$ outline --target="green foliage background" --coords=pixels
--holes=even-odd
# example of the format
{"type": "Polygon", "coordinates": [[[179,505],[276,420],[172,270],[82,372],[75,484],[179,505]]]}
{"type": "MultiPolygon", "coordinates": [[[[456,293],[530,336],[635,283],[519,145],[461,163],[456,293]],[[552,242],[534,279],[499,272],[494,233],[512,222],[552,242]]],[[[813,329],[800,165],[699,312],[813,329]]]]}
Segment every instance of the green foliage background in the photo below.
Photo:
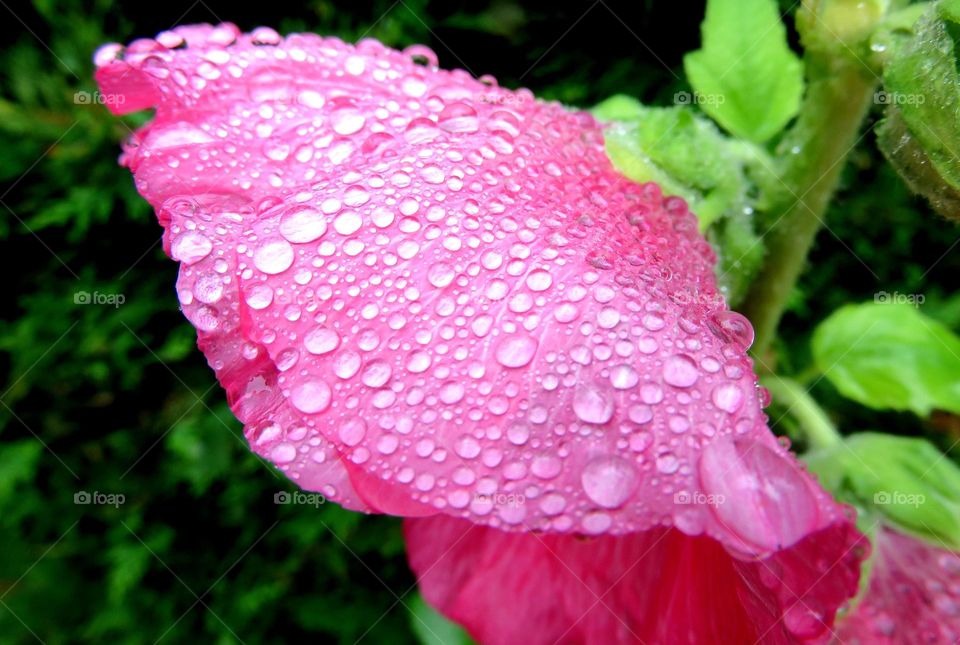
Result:
{"type": "MultiPolygon", "coordinates": [[[[274,504],[274,494],[293,488],[268,465],[252,455],[194,341],[194,331],[179,313],[173,289],[176,267],[159,248],[160,229],[125,169],[117,168],[118,143],[138,122],[138,116],[118,122],[103,106],[75,103],[76,91],[93,92],[91,54],[100,43],[153,35],[176,24],[229,20],[246,30],[264,23],[288,31],[314,31],[351,40],[370,35],[398,47],[425,42],[437,52],[443,66],[495,74],[506,87],[528,86],[541,96],[587,107],[615,93],[629,93],[651,104],[669,105],[675,92],[683,90],[682,55],[697,47],[703,3],[607,2],[386,0],[338,7],[327,1],[246,5],[209,1],[159,3],[41,0],[0,8],[8,30],[0,55],[0,267],[6,285],[0,339],[0,643],[146,642],[283,642],[302,638],[330,642],[415,642],[407,607],[415,601],[397,520],[351,514],[329,504],[320,508],[274,504]],[[120,307],[74,304],[76,291],[124,295],[120,307]],[[74,504],[78,491],[125,495],[120,507],[74,504]]],[[[951,296],[960,264],[956,229],[912,197],[877,152],[871,132],[860,143],[784,327],[780,364],[801,372],[809,362],[809,334],[816,323],[845,303],[868,300],[880,291],[925,295],[924,311],[956,331],[960,326],[960,298],[951,296]]],[[[946,450],[960,434],[959,419],[941,414],[926,422],[904,414],[875,412],[845,401],[824,381],[815,390],[846,432],[869,429],[931,436],[946,450]]]]}

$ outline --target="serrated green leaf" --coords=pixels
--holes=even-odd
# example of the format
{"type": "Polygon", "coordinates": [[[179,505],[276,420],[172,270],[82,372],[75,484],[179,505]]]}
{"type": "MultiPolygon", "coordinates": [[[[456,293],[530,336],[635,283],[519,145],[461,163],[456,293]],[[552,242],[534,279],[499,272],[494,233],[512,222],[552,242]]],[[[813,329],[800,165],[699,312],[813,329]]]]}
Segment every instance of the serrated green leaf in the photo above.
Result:
{"type": "Polygon", "coordinates": [[[765,153],[751,144],[732,140],[724,136],[712,122],[700,116],[690,107],[646,107],[630,97],[614,96],[597,106],[592,112],[600,119],[614,122],[605,129],[605,143],[608,156],[620,172],[637,182],[656,182],[666,194],[683,197],[697,217],[702,231],[706,232],[719,257],[717,274],[729,303],[736,304],[744,294],[763,257],[763,247],[754,231],[752,213],[754,207],[765,191],[761,177],[773,163],[761,158],[765,153]]]}
{"type": "Polygon", "coordinates": [[[688,80],[695,91],[693,97],[702,109],[728,131],[736,136],[758,143],[766,142],[782,130],[798,112],[803,92],[803,68],[800,60],[789,48],[784,27],[775,0],[709,0],[705,19],[702,25],[702,48],[684,56],[684,66],[688,80]]]}
{"type": "Polygon", "coordinates": [[[912,37],[894,39],[889,43],[893,51],[886,62],[884,73],[884,92],[876,98],[887,106],[885,118],[878,128],[879,147],[912,189],[927,198],[939,213],[960,220],[960,71],[958,65],[960,30],[960,0],[942,0],[929,8],[914,25],[912,37]]]}
{"type": "Polygon", "coordinates": [[[880,302],[843,307],[820,324],[814,332],[812,346],[815,363],[828,380],[845,396],[874,409],[908,410],[925,417],[935,408],[960,413],[960,338],[941,324],[921,314],[916,307],[909,304],[882,304],[912,298],[916,304],[920,298],[901,294],[881,294],[876,295],[880,302]]]}
{"type": "Polygon", "coordinates": [[[834,447],[807,455],[803,458],[825,487],[844,501],[884,517],[886,521],[914,534],[954,548],[960,547],[960,468],[925,439],[874,433],[860,433],[850,436],[834,447]]]}

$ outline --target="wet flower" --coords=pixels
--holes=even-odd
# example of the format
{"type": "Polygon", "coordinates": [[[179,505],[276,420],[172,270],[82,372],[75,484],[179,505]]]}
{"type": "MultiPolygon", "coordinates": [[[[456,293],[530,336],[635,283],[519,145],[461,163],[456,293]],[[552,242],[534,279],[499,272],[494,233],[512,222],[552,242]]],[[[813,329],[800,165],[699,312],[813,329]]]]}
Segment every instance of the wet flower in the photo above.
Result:
{"type": "Polygon", "coordinates": [[[181,28],[126,47],[106,46],[97,53],[101,90],[124,98],[109,105],[116,113],[155,107],[156,115],[128,141],[122,158],[164,227],[164,249],[179,263],[178,298],[254,449],[302,487],[359,510],[408,516],[409,557],[428,600],[487,642],[694,641],[715,638],[783,643],[824,639],[842,602],[854,594],[866,546],[845,510],[830,499],[768,430],[747,350],[753,333],[745,318],[726,310],[713,273],[715,257],[684,202],[619,176],[604,155],[602,129],[591,117],[460,72],[439,70],[433,52],[419,46],[399,53],[369,39],[354,46],[312,35],[281,37],[267,28],[243,35],[232,25],[181,28]]]}
{"type": "Polygon", "coordinates": [[[875,553],[870,568],[870,578],[867,590],[851,613],[839,623],[837,641],[851,645],[936,644],[956,643],[960,637],[960,554],[943,545],[937,546],[889,527],[881,527],[877,532],[874,542],[875,553]]]}

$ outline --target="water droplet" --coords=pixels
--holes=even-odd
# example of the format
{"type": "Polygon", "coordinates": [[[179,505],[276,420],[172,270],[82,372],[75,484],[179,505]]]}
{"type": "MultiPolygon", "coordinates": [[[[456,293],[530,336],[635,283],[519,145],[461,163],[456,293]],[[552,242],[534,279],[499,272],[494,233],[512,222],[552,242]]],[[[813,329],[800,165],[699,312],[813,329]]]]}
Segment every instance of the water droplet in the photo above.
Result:
{"type": "Polygon", "coordinates": [[[622,364],[611,369],[610,376],[610,381],[614,388],[623,390],[636,386],[639,381],[640,376],[630,365],[622,364]]]}
{"type": "Polygon", "coordinates": [[[211,252],[213,245],[211,241],[205,236],[199,233],[192,231],[188,231],[175,239],[171,245],[171,256],[176,260],[188,265],[192,265],[206,257],[211,252]]]}
{"type": "Polygon", "coordinates": [[[290,398],[292,405],[300,411],[307,414],[312,414],[324,411],[329,406],[331,399],[331,391],[328,385],[322,381],[316,380],[309,380],[301,383],[294,387],[291,393],[290,398]]]}
{"type": "Polygon", "coordinates": [[[714,389],[712,393],[711,399],[715,406],[719,409],[732,414],[736,412],[741,406],[743,399],[743,393],[739,386],[735,384],[729,383],[718,386],[714,389]]]}
{"type": "Polygon", "coordinates": [[[350,419],[342,424],[338,430],[338,435],[341,441],[348,446],[357,446],[363,439],[367,431],[366,423],[361,419],[350,419]]]}
{"type": "Polygon", "coordinates": [[[581,483],[587,496],[597,505],[609,509],[619,508],[633,493],[637,482],[636,471],[630,462],[622,458],[610,455],[595,458],[587,464],[581,474],[581,483]]]}
{"type": "Polygon", "coordinates": [[[676,387],[683,388],[690,387],[695,384],[699,376],[696,364],[691,358],[685,355],[675,355],[666,359],[663,364],[662,373],[665,382],[676,387]]]}
{"type": "Polygon", "coordinates": [[[294,258],[294,251],[292,247],[286,240],[280,239],[276,239],[265,242],[254,251],[253,262],[257,269],[264,273],[272,275],[281,273],[285,271],[293,264],[294,258]]]}
{"type": "Polygon", "coordinates": [[[497,361],[505,367],[512,368],[517,368],[525,366],[530,363],[537,349],[538,345],[537,341],[529,336],[521,335],[515,335],[504,338],[497,348],[495,356],[497,361]]]}
{"type": "Polygon", "coordinates": [[[316,355],[320,355],[328,353],[334,350],[339,346],[340,338],[338,334],[333,330],[323,327],[317,327],[309,332],[304,338],[304,345],[308,352],[316,355]]]}
{"type": "Polygon", "coordinates": [[[364,371],[361,379],[364,384],[370,387],[380,387],[386,384],[389,380],[392,374],[392,369],[387,362],[380,360],[376,360],[369,363],[364,371]]]}
{"type": "Polygon", "coordinates": [[[445,287],[451,283],[455,276],[454,270],[448,265],[441,263],[432,265],[428,271],[427,276],[428,280],[434,287],[439,288],[445,287]]]}
{"type": "Polygon", "coordinates": [[[585,423],[600,424],[608,422],[613,416],[615,407],[613,397],[599,387],[591,384],[581,384],[576,389],[573,399],[573,409],[578,418],[585,423]]]}
{"type": "Polygon", "coordinates": [[[309,243],[323,236],[327,228],[324,216],[313,209],[305,208],[286,213],[281,220],[279,228],[281,235],[289,241],[295,243],[309,243]]]}

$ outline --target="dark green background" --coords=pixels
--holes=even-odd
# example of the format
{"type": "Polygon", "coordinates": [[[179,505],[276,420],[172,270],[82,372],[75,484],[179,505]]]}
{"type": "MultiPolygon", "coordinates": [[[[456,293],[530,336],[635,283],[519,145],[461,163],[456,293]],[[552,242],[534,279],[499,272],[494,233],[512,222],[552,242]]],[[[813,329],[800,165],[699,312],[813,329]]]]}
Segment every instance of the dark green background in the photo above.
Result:
{"type": "MultiPolygon", "coordinates": [[[[495,74],[506,87],[528,86],[539,95],[586,107],[618,91],[666,105],[682,85],[681,55],[697,46],[703,3],[653,2],[390,2],[262,2],[238,8],[227,2],[67,2],[0,6],[4,35],[0,58],[0,263],[4,302],[0,337],[0,642],[246,642],[310,641],[396,643],[415,641],[407,609],[414,580],[406,567],[398,520],[351,514],[331,505],[319,508],[274,505],[274,494],[292,487],[245,448],[242,433],[194,342],[194,331],[179,314],[174,288],[176,267],[159,249],[160,227],[116,161],[121,139],[139,118],[113,119],[102,106],[74,104],[74,92],[93,92],[91,53],[101,43],[150,36],[175,24],[228,20],[247,30],[259,25],[337,35],[349,41],[366,34],[398,47],[425,42],[438,53],[442,66],[495,74]],[[77,491],[123,494],[127,501],[120,508],[73,504],[77,491]],[[125,295],[121,307],[73,304],[76,291],[125,295]]],[[[868,300],[878,291],[925,294],[925,312],[958,329],[960,299],[947,297],[958,272],[957,230],[914,200],[880,159],[869,133],[854,154],[840,195],[785,324],[780,363],[790,370],[803,370],[811,325],[844,302],[868,300]]],[[[932,434],[957,422],[940,416],[937,428],[901,415],[873,413],[843,402],[823,383],[814,392],[829,403],[843,430],[871,429],[932,434]]],[[[935,433],[944,448],[951,437],[935,433]]]]}

